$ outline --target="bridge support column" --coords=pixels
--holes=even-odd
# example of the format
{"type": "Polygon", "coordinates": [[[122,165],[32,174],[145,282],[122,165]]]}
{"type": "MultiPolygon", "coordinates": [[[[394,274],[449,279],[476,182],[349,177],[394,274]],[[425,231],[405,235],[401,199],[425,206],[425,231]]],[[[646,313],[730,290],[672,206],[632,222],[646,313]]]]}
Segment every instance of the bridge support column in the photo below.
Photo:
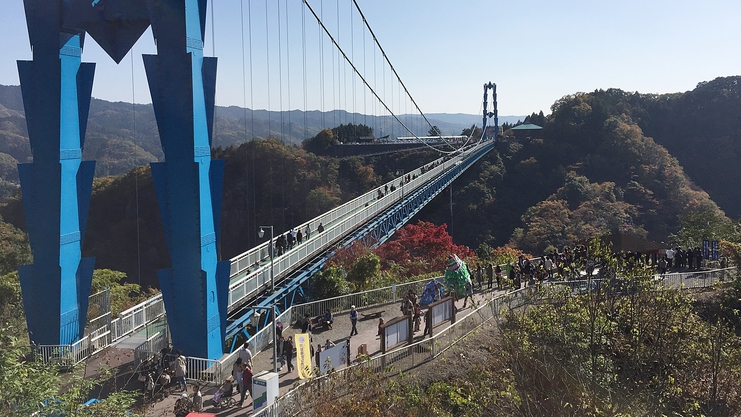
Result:
{"type": "Polygon", "coordinates": [[[81,252],[94,172],[94,161],[81,161],[94,72],[94,63],[80,63],[84,32],[62,27],[63,9],[61,2],[25,0],[25,5],[30,41],[33,51],[33,61],[18,61],[18,66],[27,125],[34,162],[18,165],[23,197],[23,204],[34,263],[19,267],[19,275],[30,340],[36,344],[51,345],[75,343],[83,336],[94,263],[94,258],[81,258],[81,252]]]}
{"type": "Polygon", "coordinates": [[[214,110],[216,58],[203,58],[203,45],[207,0],[148,0],[148,7],[158,54],[143,56],[157,122],[166,162],[150,164],[173,268],[157,271],[174,345],[187,355],[215,359],[221,358],[225,336],[229,273],[229,261],[218,261],[217,251],[223,171],[223,161],[212,161],[210,153],[214,110]]]}

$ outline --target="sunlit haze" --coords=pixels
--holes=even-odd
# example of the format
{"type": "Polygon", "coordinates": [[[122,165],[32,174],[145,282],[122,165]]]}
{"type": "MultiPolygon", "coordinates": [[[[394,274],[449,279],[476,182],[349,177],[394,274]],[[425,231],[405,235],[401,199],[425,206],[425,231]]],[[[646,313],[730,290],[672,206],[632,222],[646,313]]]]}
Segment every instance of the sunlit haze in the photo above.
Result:
{"type": "MultiPolygon", "coordinates": [[[[547,114],[554,101],[567,94],[612,88],[649,93],[681,92],[693,89],[699,82],[741,73],[741,56],[736,49],[741,36],[741,2],[736,0],[678,1],[629,0],[623,1],[504,1],[464,0],[460,1],[358,0],[358,4],[396,71],[424,113],[480,113],[484,82],[497,83],[500,115],[523,115],[542,110],[547,114]]],[[[316,21],[298,0],[218,0],[209,10],[204,53],[219,57],[216,105],[233,105],[275,110],[329,110],[337,108],[369,114],[383,111],[357,77],[352,91],[353,76],[326,35],[322,42],[316,21]],[[306,41],[306,61],[302,50],[303,37],[306,41]],[[323,62],[319,58],[318,48],[324,48],[323,62]],[[317,75],[318,68],[324,68],[324,77],[317,75]]],[[[127,57],[118,66],[88,37],[82,60],[97,63],[93,96],[104,100],[147,103],[150,99],[141,54],[156,53],[151,31],[147,31],[127,57]]],[[[349,0],[310,0],[311,5],[331,32],[339,29],[339,40],[355,63],[373,85],[381,87],[384,68],[370,35],[361,33],[362,23],[349,0]]],[[[4,59],[0,68],[0,85],[18,85],[17,61],[31,58],[22,0],[5,0],[0,18],[0,45],[4,59]]],[[[398,87],[389,81],[385,92],[378,93],[387,101],[398,101],[398,87]]],[[[411,104],[397,103],[397,112],[411,111],[411,104]]],[[[390,70],[385,66],[385,78],[390,80],[390,70]]]]}

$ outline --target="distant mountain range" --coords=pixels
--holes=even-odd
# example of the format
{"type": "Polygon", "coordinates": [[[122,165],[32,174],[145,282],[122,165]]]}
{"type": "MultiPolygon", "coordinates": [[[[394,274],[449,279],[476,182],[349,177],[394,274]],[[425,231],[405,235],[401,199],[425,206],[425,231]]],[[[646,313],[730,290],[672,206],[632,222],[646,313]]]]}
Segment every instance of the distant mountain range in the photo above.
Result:
{"type": "MultiPolygon", "coordinates": [[[[96,161],[96,176],[105,176],[126,173],[135,167],[162,160],[163,156],[152,106],[92,99],[83,158],[96,161]]],[[[275,137],[288,144],[299,145],[307,138],[312,137],[325,128],[333,128],[341,124],[364,124],[373,128],[374,135],[409,136],[410,132],[403,130],[391,116],[375,116],[336,110],[327,112],[294,110],[281,112],[262,110],[252,110],[234,106],[216,107],[213,147],[224,147],[238,145],[254,137],[260,138],[275,137]]],[[[20,86],[0,86],[0,179],[17,184],[16,163],[31,161],[31,156],[20,86]]],[[[481,126],[481,115],[435,113],[426,115],[429,121],[445,135],[456,135],[475,124],[481,126]]],[[[419,115],[398,116],[415,135],[427,135],[429,127],[419,115]]],[[[525,116],[505,116],[500,118],[500,123],[522,121],[525,116]]]]}

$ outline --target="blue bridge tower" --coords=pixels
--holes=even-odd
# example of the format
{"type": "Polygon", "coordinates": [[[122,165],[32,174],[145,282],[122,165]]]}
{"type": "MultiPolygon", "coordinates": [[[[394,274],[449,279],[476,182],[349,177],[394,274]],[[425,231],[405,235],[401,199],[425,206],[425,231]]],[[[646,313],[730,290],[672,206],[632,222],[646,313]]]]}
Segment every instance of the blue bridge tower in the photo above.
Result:
{"type": "Polygon", "coordinates": [[[18,166],[23,195],[23,204],[34,264],[18,267],[30,339],[33,343],[53,345],[70,344],[80,339],[84,330],[94,263],[94,258],[82,258],[81,251],[94,171],[94,161],[81,161],[94,72],[94,64],[80,62],[85,32],[64,26],[62,2],[55,2],[26,0],[25,5],[30,42],[33,50],[33,61],[18,61],[18,66],[33,162],[18,166]]]}
{"type": "Polygon", "coordinates": [[[207,0],[147,0],[158,55],[144,55],[144,62],[166,162],[150,164],[172,264],[171,268],[157,271],[174,345],[188,355],[216,359],[222,356],[225,336],[230,261],[218,261],[217,252],[224,161],[211,161],[211,149],[215,94],[216,58],[202,56],[207,0]]]}

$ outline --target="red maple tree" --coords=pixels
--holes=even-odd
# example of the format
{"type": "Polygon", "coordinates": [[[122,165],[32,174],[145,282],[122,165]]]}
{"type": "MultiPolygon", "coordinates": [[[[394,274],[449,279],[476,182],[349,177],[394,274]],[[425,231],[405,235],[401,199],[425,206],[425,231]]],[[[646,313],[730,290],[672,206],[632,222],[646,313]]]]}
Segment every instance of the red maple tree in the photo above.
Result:
{"type": "Polygon", "coordinates": [[[438,272],[442,273],[451,254],[456,254],[461,258],[467,258],[473,256],[473,252],[466,246],[454,244],[452,238],[447,232],[447,224],[437,226],[429,222],[420,221],[415,224],[409,224],[398,230],[395,234],[393,240],[387,242],[377,248],[375,252],[380,258],[384,269],[388,268],[391,263],[395,263],[405,269],[411,276],[432,272],[438,272]]]}

